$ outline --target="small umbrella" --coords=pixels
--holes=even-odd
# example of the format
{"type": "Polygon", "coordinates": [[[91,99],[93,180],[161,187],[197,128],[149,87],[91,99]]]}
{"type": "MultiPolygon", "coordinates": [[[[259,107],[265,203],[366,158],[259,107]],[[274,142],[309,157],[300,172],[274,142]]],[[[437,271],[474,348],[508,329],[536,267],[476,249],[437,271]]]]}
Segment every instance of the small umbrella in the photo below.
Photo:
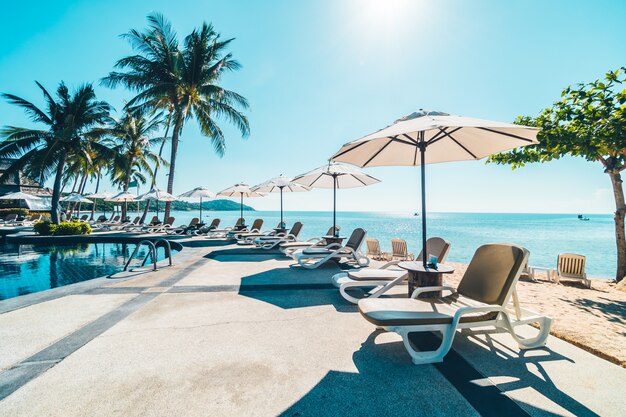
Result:
{"type": "Polygon", "coordinates": [[[281,174],[280,176],[269,180],[252,188],[252,191],[266,193],[280,192],[280,223],[281,227],[285,226],[283,219],[283,192],[303,192],[310,191],[310,188],[300,184],[292,182],[292,178],[286,177],[281,174]]]}
{"type": "Polygon", "coordinates": [[[126,211],[127,211],[127,205],[129,201],[136,201],[138,200],[138,196],[127,191],[126,192],[122,192],[107,199],[104,200],[106,201],[119,202],[124,202],[126,211]]]}
{"type": "Polygon", "coordinates": [[[93,201],[77,193],[72,193],[60,199],[59,201],[65,202],[84,203],[93,203],[93,201]]]}
{"type": "Polygon", "coordinates": [[[243,218],[243,201],[244,197],[262,197],[266,195],[257,191],[252,191],[249,185],[242,183],[238,183],[216,194],[220,196],[233,197],[240,196],[240,217],[243,218]]]}
{"type": "Polygon", "coordinates": [[[292,182],[313,188],[333,188],[333,227],[337,235],[336,220],[336,189],[351,188],[373,185],[381,181],[367,174],[356,167],[344,164],[333,162],[329,162],[328,164],[294,178],[292,182]]]}
{"type": "Polygon", "coordinates": [[[0,196],[0,200],[37,200],[41,199],[41,198],[34,195],[22,192],[15,192],[0,196]]]}
{"type": "Polygon", "coordinates": [[[160,201],[169,202],[173,201],[177,201],[176,197],[166,192],[156,188],[153,189],[146,193],[138,197],[138,200],[144,201],[151,200],[156,201],[157,211],[157,219],[158,217],[158,212],[159,208],[158,203],[160,201]]]}
{"type": "Polygon", "coordinates": [[[421,166],[422,228],[423,264],[425,268],[428,256],[426,242],[425,164],[432,163],[467,160],[477,160],[493,154],[518,147],[539,143],[536,138],[539,129],[525,126],[453,115],[441,112],[419,110],[374,133],[344,145],[331,159],[350,163],[362,167],[385,166],[421,166]]]}
{"type": "Polygon", "coordinates": [[[78,217],[80,217],[81,209],[81,204],[84,203],[88,203],[92,204],[94,202],[91,200],[86,198],[78,193],[74,192],[73,192],[68,195],[60,199],[59,201],[64,202],[69,202],[78,203],[78,217]]]}
{"type": "MultiPolygon", "coordinates": [[[[89,194],[85,196],[88,197],[94,200],[94,204],[96,204],[96,200],[99,199],[105,199],[105,200],[114,196],[114,194],[110,192],[104,191],[100,191],[100,192],[89,194]]],[[[104,215],[106,218],[106,207],[105,205],[104,211],[104,215]]]]}
{"type": "Polygon", "coordinates": [[[203,187],[197,187],[189,191],[179,195],[179,198],[200,198],[200,222],[202,222],[202,198],[214,198],[216,194],[203,187]]]}

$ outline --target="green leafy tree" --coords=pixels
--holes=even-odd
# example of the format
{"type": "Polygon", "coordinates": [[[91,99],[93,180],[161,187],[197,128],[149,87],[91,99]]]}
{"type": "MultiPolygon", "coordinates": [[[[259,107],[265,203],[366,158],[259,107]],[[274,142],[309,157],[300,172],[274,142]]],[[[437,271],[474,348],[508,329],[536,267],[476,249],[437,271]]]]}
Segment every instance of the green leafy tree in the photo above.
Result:
{"type": "MultiPolygon", "coordinates": [[[[224,134],[218,123],[221,118],[235,125],[244,137],[249,136],[249,126],[247,118],[239,109],[248,109],[248,102],[243,96],[219,86],[224,73],[238,70],[241,66],[226,50],[233,39],[222,40],[212,26],[205,23],[186,37],[181,46],[169,22],[160,14],[148,15],[149,27],[144,31],[132,30],[124,35],[137,54],[120,59],[115,66],[121,72],[112,72],[102,80],[103,84],[113,88],[120,85],[138,93],[127,106],[145,112],[161,111],[167,113],[171,122],[171,155],[167,191],[172,194],[180,135],[186,122],[194,118],[199,124],[202,134],[210,139],[217,154],[223,156],[226,144],[224,134]]],[[[165,216],[169,216],[171,203],[167,203],[165,216]]]]}
{"type": "Polygon", "coordinates": [[[80,156],[90,160],[89,149],[103,155],[111,151],[107,147],[90,136],[93,129],[109,120],[110,108],[108,103],[97,100],[91,84],[82,85],[72,94],[62,81],[54,98],[41,84],[37,83],[44,96],[45,105],[43,109],[24,99],[11,94],[1,94],[8,102],[22,108],[32,121],[42,126],[40,129],[6,126],[0,130],[0,158],[17,158],[0,179],[1,181],[18,171],[24,172],[31,177],[43,182],[53,175],[54,179],[52,198],[52,221],[57,224],[59,220],[58,209],[64,171],[67,161],[80,156]]]}
{"type": "Polygon", "coordinates": [[[616,280],[621,281],[626,275],[626,248],[625,225],[626,206],[621,172],[626,169],[626,89],[624,88],[626,67],[607,73],[603,79],[566,88],[557,102],[550,108],[545,109],[536,117],[521,117],[517,119],[520,124],[535,126],[541,128],[539,135],[539,144],[492,156],[488,162],[511,165],[514,169],[533,162],[547,162],[567,155],[584,158],[588,161],[599,163],[611,181],[616,207],[614,215],[617,256],[616,280]]]}
{"type": "MultiPolygon", "coordinates": [[[[156,167],[166,163],[151,149],[163,139],[152,137],[159,129],[161,122],[158,117],[147,119],[141,114],[134,114],[127,110],[124,116],[107,128],[102,129],[101,133],[111,138],[113,142],[111,146],[114,157],[109,166],[112,183],[121,187],[124,191],[128,191],[130,183],[136,181],[144,185],[148,178],[151,179],[153,173],[151,163],[156,167]]],[[[125,205],[121,215],[126,216],[125,205]]]]}

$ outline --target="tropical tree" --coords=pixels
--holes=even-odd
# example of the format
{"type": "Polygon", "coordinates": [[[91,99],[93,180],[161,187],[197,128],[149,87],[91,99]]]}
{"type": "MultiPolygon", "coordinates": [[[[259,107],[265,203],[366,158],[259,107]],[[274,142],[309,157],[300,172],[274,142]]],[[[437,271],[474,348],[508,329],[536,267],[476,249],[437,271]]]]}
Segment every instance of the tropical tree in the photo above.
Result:
{"type": "MultiPolygon", "coordinates": [[[[153,172],[151,164],[157,167],[165,163],[162,158],[151,150],[163,138],[151,136],[158,131],[161,121],[159,117],[148,119],[141,114],[133,113],[127,110],[124,116],[109,127],[101,131],[112,139],[111,149],[113,150],[114,157],[110,165],[110,172],[112,183],[121,187],[124,191],[128,191],[131,181],[145,184],[148,179],[152,179],[153,172]]],[[[125,205],[122,212],[123,218],[127,217],[125,205]]]]}
{"type": "Polygon", "coordinates": [[[54,175],[52,199],[52,221],[58,224],[59,216],[58,209],[64,169],[69,158],[80,156],[90,160],[88,149],[92,149],[101,154],[111,152],[106,146],[89,136],[92,130],[109,120],[110,108],[108,103],[97,100],[92,84],[84,84],[71,93],[63,82],[58,86],[55,99],[41,84],[36,82],[44,95],[45,108],[40,108],[31,102],[12,94],[1,94],[8,102],[22,108],[32,121],[42,126],[40,129],[6,126],[0,130],[0,158],[16,158],[16,160],[3,174],[0,181],[21,170],[29,176],[42,182],[54,175]]]}
{"type": "Polygon", "coordinates": [[[606,74],[603,80],[599,80],[566,88],[557,102],[551,107],[543,110],[537,117],[518,117],[518,123],[526,125],[531,125],[541,128],[539,135],[539,144],[492,156],[489,161],[500,164],[510,164],[514,169],[532,162],[545,162],[560,158],[566,155],[581,157],[591,162],[598,162],[610,179],[616,206],[614,217],[617,252],[617,261],[616,280],[620,282],[626,275],[626,248],[625,225],[626,205],[621,174],[626,168],[626,90],[623,86],[626,81],[626,67],[606,74]]]}
{"type": "MultiPolygon", "coordinates": [[[[226,146],[224,133],[218,124],[218,120],[225,120],[235,125],[245,139],[249,134],[249,126],[247,118],[240,110],[248,108],[248,102],[243,96],[219,86],[224,73],[238,70],[241,66],[226,50],[233,39],[221,40],[220,36],[211,25],[204,23],[185,38],[181,47],[169,22],[160,13],[148,16],[149,26],[145,31],[132,30],[123,36],[135,50],[136,54],[120,59],[114,66],[121,71],[114,71],[102,80],[103,84],[113,88],[120,85],[139,93],[127,104],[130,108],[148,112],[162,111],[167,113],[171,121],[171,155],[167,191],[172,194],[180,135],[186,122],[194,118],[198,122],[202,134],[210,139],[217,154],[222,157],[226,146]]],[[[169,216],[171,203],[166,203],[166,216],[169,216]]]]}

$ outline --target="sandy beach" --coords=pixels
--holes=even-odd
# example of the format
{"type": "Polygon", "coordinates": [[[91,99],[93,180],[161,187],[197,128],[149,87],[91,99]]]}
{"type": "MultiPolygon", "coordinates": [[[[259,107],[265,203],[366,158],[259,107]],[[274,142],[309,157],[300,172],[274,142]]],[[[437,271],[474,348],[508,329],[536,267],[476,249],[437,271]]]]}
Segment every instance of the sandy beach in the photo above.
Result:
{"type": "MultiPolygon", "coordinates": [[[[626,293],[617,289],[616,284],[594,279],[591,291],[577,283],[563,281],[559,284],[548,282],[541,273],[535,283],[521,277],[517,287],[521,305],[527,308],[549,316],[553,319],[551,333],[555,336],[619,365],[626,368],[626,293]]],[[[455,273],[446,276],[445,280],[447,284],[456,285],[468,265],[456,263],[449,263],[455,266],[455,273]]]]}

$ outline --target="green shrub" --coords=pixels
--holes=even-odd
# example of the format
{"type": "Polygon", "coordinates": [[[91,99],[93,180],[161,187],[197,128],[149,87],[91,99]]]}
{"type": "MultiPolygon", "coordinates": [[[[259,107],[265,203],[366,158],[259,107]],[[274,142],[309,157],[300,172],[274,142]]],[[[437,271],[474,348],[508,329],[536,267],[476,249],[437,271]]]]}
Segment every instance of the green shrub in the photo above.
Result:
{"type": "Polygon", "coordinates": [[[18,214],[18,216],[20,216],[25,217],[29,215],[29,211],[28,209],[20,208],[9,208],[7,209],[0,209],[0,218],[3,218],[10,214],[18,214]]]}
{"type": "Polygon", "coordinates": [[[56,224],[46,221],[42,221],[34,224],[34,231],[39,234],[45,236],[53,235],[57,236],[80,235],[90,234],[92,230],[89,224],[84,222],[78,222],[74,221],[72,222],[66,221],[56,224]]]}

